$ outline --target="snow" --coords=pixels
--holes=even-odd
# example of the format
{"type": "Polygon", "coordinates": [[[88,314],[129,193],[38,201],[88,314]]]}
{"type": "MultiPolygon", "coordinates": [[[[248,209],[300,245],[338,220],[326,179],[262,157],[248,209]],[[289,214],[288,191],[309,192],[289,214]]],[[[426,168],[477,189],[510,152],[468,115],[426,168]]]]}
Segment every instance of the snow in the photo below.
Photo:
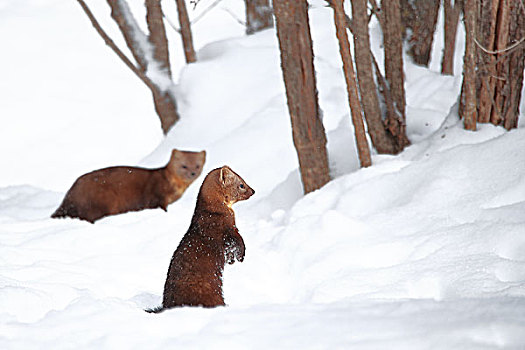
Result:
{"type": "MultiPolygon", "coordinates": [[[[0,30],[5,33],[2,66],[9,67],[0,83],[2,102],[0,207],[0,349],[230,348],[265,349],[331,348],[374,349],[521,349],[525,345],[525,124],[510,132],[491,125],[480,125],[477,132],[465,131],[457,116],[457,98],[461,83],[461,55],[456,56],[456,76],[447,77],[439,75],[439,39],[429,69],[418,67],[406,60],[407,128],[412,145],[398,156],[373,154],[373,167],[359,170],[339,55],[331,22],[333,13],[316,0],[310,11],[316,58],[317,80],[333,180],[323,188],[303,197],[284,93],[275,32],[270,29],[245,38],[242,27],[220,7],[243,14],[242,1],[226,1],[197,23],[195,31],[199,62],[185,66],[178,62],[174,70],[181,120],[163,140],[148,90],[104,45],[74,1],[0,2],[0,30]],[[208,170],[228,163],[257,193],[249,200],[235,205],[237,224],[247,246],[245,261],[225,267],[224,294],[228,307],[212,309],[184,308],[151,315],[142,310],[159,305],[170,257],[189,225],[199,185],[208,170]],[[204,173],[167,212],[150,210],[105,218],[94,225],[77,220],[58,220],[49,218],[77,176],[100,167],[123,164],[156,167],[167,162],[171,148],[208,151],[204,173]]],[[[115,35],[106,6],[89,2],[102,23],[115,35]]],[[[372,22],[373,50],[381,61],[378,25],[372,22]]],[[[182,56],[180,46],[172,45],[172,60],[182,56]]],[[[140,14],[140,2],[131,2],[131,10],[140,14]]]]}

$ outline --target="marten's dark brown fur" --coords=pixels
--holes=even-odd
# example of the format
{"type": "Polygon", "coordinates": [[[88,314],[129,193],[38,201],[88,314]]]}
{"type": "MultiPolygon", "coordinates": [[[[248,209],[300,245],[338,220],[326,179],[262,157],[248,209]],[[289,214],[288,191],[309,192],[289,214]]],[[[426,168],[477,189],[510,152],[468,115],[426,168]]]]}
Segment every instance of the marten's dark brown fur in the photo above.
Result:
{"type": "Polygon", "coordinates": [[[222,292],[222,274],[225,262],[233,264],[236,259],[242,262],[244,258],[245,248],[243,240],[235,224],[234,212],[231,207],[234,202],[248,199],[254,194],[254,190],[249,187],[242,178],[225,165],[210,172],[206,177],[200,189],[194,214],[189,228],[173,255],[169,268],[164,288],[162,309],[155,311],[180,306],[197,306],[212,307],[225,305],[222,292]]]}
{"type": "Polygon", "coordinates": [[[193,152],[181,151],[174,149],[169,162],[165,167],[154,169],[120,166],[101,169],[85,174],[78,178],[68,192],[59,208],[52,214],[52,218],[66,217],[79,218],[93,223],[102,217],[150,208],[161,208],[166,211],[168,205],[180,198],[188,186],[201,174],[205,158],[205,151],[199,152],[193,152]]]}

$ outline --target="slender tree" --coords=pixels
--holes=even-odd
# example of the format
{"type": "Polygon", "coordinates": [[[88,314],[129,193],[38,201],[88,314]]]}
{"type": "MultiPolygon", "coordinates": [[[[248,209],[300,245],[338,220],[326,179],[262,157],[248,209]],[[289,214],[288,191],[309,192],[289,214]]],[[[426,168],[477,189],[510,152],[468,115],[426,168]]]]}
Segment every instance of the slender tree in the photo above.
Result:
{"type": "Polygon", "coordinates": [[[366,119],[371,140],[378,153],[388,153],[392,154],[397,153],[392,139],[388,136],[383,123],[376,84],[374,80],[372,62],[372,54],[370,46],[366,0],[352,0],[352,30],[354,42],[354,48],[356,68],[359,85],[359,90],[361,98],[364,115],[366,119]]]}
{"type": "MultiPolygon", "coordinates": [[[[160,0],[145,0],[146,14],[146,19],[149,31],[148,39],[153,49],[153,60],[148,60],[148,68],[153,64],[158,65],[158,69],[163,73],[166,85],[171,85],[171,68],[169,58],[169,54],[168,43],[163,19],[163,15],[160,0]]],[[[179,118],[175,101],[173,96],[168,89],[163,86],[159,86],[160,88],[152,92],[155,104],[156,113],[161,116],[161,126],[165,134],[179,118]]]]}
{"type": "MultiPolygon", "coordinates": [[[[408,139],[406,136],[405,123],[401,113],[396,110],[389,87],[376,64],[375,59],[370,48],[370,44],[368,22],[369,17],[367,11],[366,0],[352,0],[352,31],[354,40],[356,69],[359,85],[359,90],[363,107],[364,113],[372,143],[378,153],[396,154],[403,150],[409,143],[408,139]],[[378,93],[382,93],[384,102],[386,105],[385,116],[380,108],[378,93]],[[376,77],[375,82],[373,74],[375,69],[376,77]]],[[[380,15],[380,23],[386,24],[380,15]]],[[[377,6],[374,1],[372,6],[377,6]]]]}
{"type": "MultiPolygon", "coordinates": [[[[389,85],[386,81],[378,65],[370,48],[370,44],[368,24],[370,18],[367,12],[366,0],[352,0],[352,12],[353,20],[343,13],[346,25],[353,35],[354,41],[356,70],[360,99],[372,144],[378,153],[396,154],[402,151],[409,143],[406,133],[404,117],[397,109],[391,93],[389,85]],[[380,108],[379,96],[384,104],[384,108],[380,108]],[[374,71],[376,76],[374,81],[374,71]]],[[[382,13],[375,0],[370,0],[372,7],[372,14],[376,15],[382,27],[386,26],[382,13]]],[[[333,0],[326,0],[333,9],[335,5],[333,0]]]]}
{"type": "Polygon", "coordinates": [[[178,16],[180,25],[180,32],[182,39],[183,46],[185,57],[186,63],[191,63],[196,62],[196,54],[194,49],[192,33],[191,28],[191,23],[188,14],[185,0],[176,0],[178,16]]]}
{"type": "Polygon", "coordinates": [[[441,73],[445,75],[453,75],[455,49],[457,29],[463,0],[454,0],[454,4],[451,4],[451,0],[443,0],[444,14],[444,47],[441,68],[441,73]]]}
{"type": "Polygon", "coordinates": [[[161,70],[165,71],[167,75],[171,78],[171,68],[169,58],[168,42],[165,29],[161,4],[160,0],[145,0],[146,14],[146,19],[149,32],[148,39],[152,45],[154,54],[153,57],[155,61],[159,64],[161,70]]]}
{"type": "Polygon", "coordinates": [[[465,18],[466,40],[466,45],[464,59],[463,88],[464,107],[462,110],[465,130],[476,130],[476,117],[477,113],[476,104],[476,96],[475,53],[475,33],[476,13],[475,0],[465,0],[465,18]]]}
{"type": "Polygon", "coordinates": [[[343,0],[333,0],[334,20],[336,28],[336,32],[339,43],[346,83],[352,119],[354,127],[356,143],[361,167],[367,167],[371,165],[371,160],[370,151],[366,137],[361,106],[358,95],[358,89],[353,64],[352,56],[346,30],[347,28],[343,4],[343,0]]]}
{"type": "Polygon", "coordinates": [[[248,35],[264,29],[271,28],[273,25],[273,20],[272,11],[269,0],[245,0],[246,12],[246,32],[248,35]]]}
{"type": "Polygon", "coordinates": [[[281,55],[281,63],[286,91],[289,113],[291,118],[293,139],[298,156],[304,192],[308,193],[321,187],[330,180],[326,147],[326,136],[320,116],[321,112],[318,103],[315,74],[313,62],[313,52],[307,11],[308,5],[306,0],[274,0],[273,4],[276,21],[277,33],[281,55]]]}
{"type": "Polygon", "coordinates": [[[384,60],[386,81],[388,81],[391,93],[397,109],[404,120],[405,118],[405,104],[406,106],[404,83],[403,54],[402,32],[401,19],[399,0],[382,0],[381,5],[381,10],[383,14],[383,18],[384,26],[382,27],[383,35],[383,40],[385,56],[384,60]]]}

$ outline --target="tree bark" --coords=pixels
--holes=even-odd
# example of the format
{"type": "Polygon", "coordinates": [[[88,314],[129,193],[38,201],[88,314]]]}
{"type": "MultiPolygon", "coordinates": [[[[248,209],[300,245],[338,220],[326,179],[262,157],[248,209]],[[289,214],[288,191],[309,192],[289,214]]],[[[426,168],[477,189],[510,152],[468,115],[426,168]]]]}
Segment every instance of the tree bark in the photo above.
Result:
{"type": "MultiPolygon", "coordinates": [[[[402,18],[404,29],[410,29],[411,33],[408,39],[409,54],[413,59],[416,64],[427,66],[429,63],[435,29],[440,5],[440,0],[419,0],[415,1],[405,0],[401,0],[402,18]]],[[[381,1],[387,5],[386,1],[381,1]]]]}
{"type": "Polygon", "coordinates": [[[269,0],[245,0],[246,10],[246,34],[249,35],[267,28],[271,28],[273,25],[273,21],[272,10],[269,3],[269,0]]]}
{"type": "Polygon", "coordinates": [[[160,119],[162,131],[166,135],[171,128],[180,118],[178,114],[176,102],[175,97],[168,91],[163,91],[159,89],[152,90],[152,95],[154,100],[154,104],[156,112],[160,119]]]}
{"type": "Polygon", "coordinates": [[[161,70],[165,71],[167,75],[171,78],[171,67],[169,59],[169,52],[167,39],[160,0],[145,0],[146,14],[146,19],[149,32],[148,38],[154,49],[154,60],[159,63],[161,70]]]}
{"type": "MultiPolygon", "coordinates": [[[[496,125],[501,124],[503,119],[504,98],[503,94],[498,92],[503,91],[509,71],[508,67],[504,64],[496,64],[496,71],[495,88],[496,92],[494,95],[494,104],[491,115],[491,122],[496,125]]],[[[504,50],[508,46],[510,14],[510,1],[503,0],[500,3],[498,10],[498,24],[496,30],[496,41],[495,50],[504,50]]],[[[497,60],[498,55],[494,56],[497,60]]]]}
{"type": "Polygon", "coordinates": [[[475,0],[465,0],[465,17],[466,45],[464,59],[463,88],[464,107],[462,110],[463,114],[462,117],[464,121],[464,128],[468,130],[476,130],[476,121],[477,117],[476,102],[476,86],[475,63],[475,44],[476,30],[475,26],[476,22],[476,12],[475,0]]]}
{"type": "MultiPolygon", "coordinates": [[[[477,98],[479,102],[477,120],[481,123],[489,123],[491,114],[493,93],[496,79],[495,62],[496,57],[493,55],[484,55],[480,52],[477,56],[476,65],[482,68],[483,72],[479,72],[479,76],[476,83],[479,94],[477,98]]],[[[475,38],[479,37],[479,42],[484,47],[493,50],[495,46],[495,37],[497,17],[498,7],[498,1],[486,0],[480,3],[479,7],[476,5],[476,13],[479,18],[477,29],[477,34],[475,38]]]]}
{"type": "Polygon", "coordinates": [[[523,87],[525,63],[525,6],[523,1],[511,1],[510,8],[509,35],[507,45],[503,50],[507,49],[508,51],[499,54],[498,59],[502,59],[504,54],[508,54],[507,62],[502,63],[501,75],[506,77],[500,94],[506,98],[502,102],[502,119],[501,124],[508,130],[513,128],[517,128],[520,111],[520,105],[523,87]],[[517,45],[514,52],[508,49],[511,45],[517,45]]]}
{"type": "Polygon", "coordinates": [[[190,22],[186,6],[185,0],[176,0],[178,16],[180,25],[180,29],[185,57],[186,63],[191,63],[196,62],[196,54],[194,48],[191,27],[191,22],[190,22]]]}
{"type": "Polygon", "coordinates": [[[444,12],[444,47],[441,68],[441,73],[444,75],[454,75],[454,59],[456,39],[457,29],[459,20],[459,16],[461,12],[461,6],[462,0],[454,0],[454,5],[451,5],[451,0],[443,0],[444,12]]]}
{"type": "Polygon", "coordinates": [[[306,0],[274,0],[273,3],[277,27],[277,33],[281,55],[281,62],[291,122],[294,143],[298,156],[304,192],[308,193],[321,187],[330,180],[326,147],[326,138],[323,124],[320,118],[313,61],[313,55],[306,0]]]}
{"type": "Polygon", "coordinates": [[[383,13],[385,25],[383,29],[383,38],[385,57],[384,59],[386,80],[388,81],[393,98],[397,108],[402,117],[404,123],[405,117],[405,104],[406,106],[404,83],[403,56],[402,30],[399,0],[382,0],[381,7],[383,13]]]}
{"type": "MultiPolygon", "coordinates": [[[[481,123],[492,123],[510,129],[517,127],[523,80],[523,72],[525,64],[525,8],[522,0],[480,0],[477,7],[472,3],[473,12],[472,16],[477,16],[477,24],[473,29],[478,31],[473,37],[473,42],[470,52],[475,51],[475,91],[477,91],[475,102],[477,121],[481,123]]],[[[468,116],[466,110],[468,106],[467,97],[468,92],[467,76],[464,76],[460,109],[462,117],[468,116]]],[[[465,15],[467,15],[467,3],[465,3],[465,15]]]]}
{"type": "MultiPolygon", "coordinates": [[[[346,23],[344,9],[342,0],[333,0],[334,20],[336,28],[336,32],[339,43],[341,56],[343,63],[343,68],[346,82],[350,108],[355,134],[356,144],[361,167],[367,167],[372,164],[371,157],[363,121],[361,105],[359,101],[357,84],[353,66],[353,62],[346,30],[346,23]]],[[[377,112],[379,112],[379,106],[375,93],[375,84],[370,92],[375,95],[377,105],[377,112]]],[[[355,51],[359,50],[356,46],[355,51]]],[[[358,28],[354,27],[355,31],[358,28]]]]}
{"type": "Polygon", "coordinates": [[[521,95],[521,90],[523,83],[523,73],[525,57],[525,9],[523,3],[518,0],[508,0],[506,1],[501,1],[498,10],[498,22],[496,36],[495,51],[494,55],[496,60],[496,73],[494,99],[490,122],[496,125],[503,125],[506,129],[516,128],[519,114],[519,106],[521,95]]]}

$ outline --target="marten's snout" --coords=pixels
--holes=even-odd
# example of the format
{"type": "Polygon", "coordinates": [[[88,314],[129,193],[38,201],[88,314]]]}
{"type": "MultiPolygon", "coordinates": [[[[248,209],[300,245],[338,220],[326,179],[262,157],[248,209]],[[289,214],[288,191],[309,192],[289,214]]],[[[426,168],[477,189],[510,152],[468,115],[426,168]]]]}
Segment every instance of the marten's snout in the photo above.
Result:
{"type": "Polygon", "coordinates": [[[245,199],[247,199],[251,197],[255,192],[251,187],[247,186],[246,190],[244,194],[245,199]]]}

